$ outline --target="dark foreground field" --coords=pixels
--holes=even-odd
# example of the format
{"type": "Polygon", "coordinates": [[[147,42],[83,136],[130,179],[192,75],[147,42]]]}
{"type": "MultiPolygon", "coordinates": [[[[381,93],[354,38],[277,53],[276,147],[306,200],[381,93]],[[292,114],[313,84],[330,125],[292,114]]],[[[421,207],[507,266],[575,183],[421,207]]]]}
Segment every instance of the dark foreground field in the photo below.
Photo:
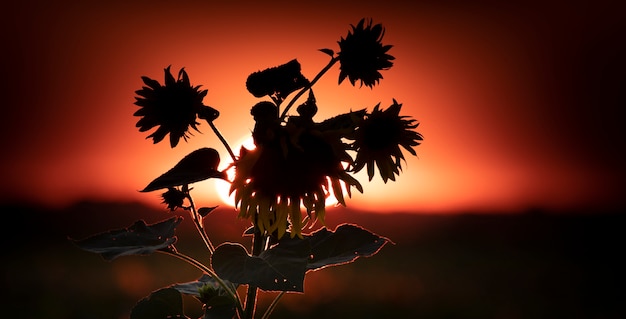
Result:
{"type": "MultiPolygon", "coordinates": [[[[584,318],[626,318],[626,301],[624,267],[624,215],[599,212],[584,214],[550,214],[537,211],[519,215],[490,215],[470,214],[450,215],[366,214],[335,209],[326,217],[330,227],[343,222],[356,223],[392,240],[395,244],[386,246],[374,257],[358,260],[354,263],[309,273],[305,282],[305,294],[291,294],[284,297],[272,318],[584,318]]],[[[110,263],[93,254],[79,250],[66,237],[81,239],[94,233],[128,226],[141,217],[151,224],[169,217],[168,213],[132,204],[81,203],[67,209],[53,211],[13,206],[3,206],[5,234],[5,247],[2,264],[2,318],[126,318],[135,302],[162,286],[196,280],[201,274],[194,268],[165,255],[122,257],[110,263]]],[[[235,219],[231,209],[222,209],[209,216],[207,224],[216,244],[226,240],[246,242],[238,236],[247,225],[235,219]]],[[[208,258],[202,249],[194,246],[196,238],[188,217],[178,230],[180,250],[206,262],[208,258]]],[[[184,298],[189,317],[196,318],[200,315],[198,302],[191,298],[184,298]]],[[[263,311],[275,294],[261,294],[259,311],[263,311]]]]}

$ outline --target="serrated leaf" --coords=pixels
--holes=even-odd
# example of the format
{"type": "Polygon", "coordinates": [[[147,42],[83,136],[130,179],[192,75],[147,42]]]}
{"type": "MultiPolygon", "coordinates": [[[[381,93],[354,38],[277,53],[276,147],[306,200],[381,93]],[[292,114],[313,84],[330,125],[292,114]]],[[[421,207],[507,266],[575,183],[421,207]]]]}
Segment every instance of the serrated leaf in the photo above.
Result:
{"type": "Polygon", "coordinates": [[[190,153],[177,163],[174,167],[155,179],[146,186],[141,192],[148,192],[161,189],[189,184],[211,178],[217,178],[226,179],[225,173],[217,170],[220,160],[219,154],[215,149],[209,148],[201,148],[190,153]]]}
{"type": "Polygon", "coordinates": [[[212,264],[217,275],[234,283],[249,284],[267,291],[290,291],[303,292],[303,285],[309,249],[307,241],[301,241],[299,245],[291,245],[285,249],[281,247],[274,247],[263,252],[258,256],[250,256],[242,245],[238,244],[226,243],[217,247],[212,258],[212,264]]]}
{"type": "Polygon", "coordinates": [[[310,243],[311,251],[310,258],[307,265],[307,270],[316,270],[325,267],[339,265],[352,262],[361,257],[369,257],[377,253],[383,246],[391,241],[388,239],[377,235],[359,226],[351,224],[343,224],[338,226],[334,232],[329,231],[324,228],[319,230],[307,237],[310,243]]]}
{"type": "Polygon", "coordinates": [[[173,288],[163,288],[152,293],[147,297],[139,301],[132,310],[130,315],[130,319],[144,319],[167,318],[190,318],[185,315],[183,309],[183,302],[181,293],[173,288]]]}
{"type": "Polygon", "coordinates": [[[142,220],[135,222],[132,226],[123,229],[113,230],[103,233],[97,234],[81,240],[76,240],[70,239],[79,247],[84,250],[95,253],[100,254],[105,260],[110,261],[118,257],[128,255],[147,255],[159,250],[165,250],[176,242],[177,238],[174,235],[176,226],[184,219],[181,217],[173,217],[169,219],[155,224],[148,225],[142,220]]]}
{"type": "Polygon", "coordinates": [[[289,291],[302,292],[305,273],[327,267],[350,263],[361,257],[368,257],[377,253],[390,240],[375,234],[361,227],[350,224],[342,224],[334,231],[330,231],[325,228],[317,231],[310,235],[305,235],[303,239],[285,236],[275,245],[258,256],[250,256],[244,247],[239,244],[221,244],[215,251],[212,262],[213,268],[220,277],[236,283],[253,285],[267,291],[289,291]]]}

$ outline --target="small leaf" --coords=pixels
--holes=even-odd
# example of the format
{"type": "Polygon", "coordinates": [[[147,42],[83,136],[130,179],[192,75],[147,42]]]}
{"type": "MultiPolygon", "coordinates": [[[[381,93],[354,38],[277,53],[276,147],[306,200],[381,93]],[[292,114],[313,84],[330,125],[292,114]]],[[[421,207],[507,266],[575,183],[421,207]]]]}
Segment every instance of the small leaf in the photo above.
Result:
{"type": "Polygon", "coordinates": [[[159,250],[166,250],[178,240],[174,235],[175,228],[184,219],[181,217],[173,217],[169,219],[155,224],[148,225],[141,219],[128,228],[115,230],[91,236],[81,240],[76,240],[70,239],[80,248],[87,251],[100,254],[105,260],[110,261],[118,257],[128,255],[147,255],[159,250]]]}
{"type": "Polygon", "coordinates": [[[225,173],[217,170],[220,160],[219,154],[215,149],[209,148],[202,148],[192,152],[186,156],[171,169],[148,184],[141,192],[148,192],[160,189],[184,185],[186,185],[211,178],[217,178],[226,179],[225,173]]]}
{"type": "Polygon", "coordinates": [[[219,206],[215,206],[213,207],[202,207],[198,209],[198,213],[203,217],[205,217],[219,206]]]}
{"type": "Polygon", "coordinates": [[[175,288],[163,288],[152,293],[147,297],[139,301],[132,310],[130,315],[130,319],[144,319],[167,318],[190,318],[184,315],[182,295],[175,288]]]}
{"type": "Polygon", "coordinates": [[[320,49],[318,50],[332,57],[334,56],[334,51],[332,49],[324,48],[322,49],[320,49]]]}

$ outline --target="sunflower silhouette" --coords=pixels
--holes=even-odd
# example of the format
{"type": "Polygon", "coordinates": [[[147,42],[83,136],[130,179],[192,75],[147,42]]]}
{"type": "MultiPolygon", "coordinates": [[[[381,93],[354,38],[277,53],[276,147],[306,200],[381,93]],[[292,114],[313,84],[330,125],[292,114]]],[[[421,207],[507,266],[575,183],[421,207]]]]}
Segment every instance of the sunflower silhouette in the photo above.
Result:
{"type": "Polygon", "coordinates": [[[354,140],[351,146],[357,153],[354,165],[354,171],[357,172],[366,166],[369,180],[372,180],[376,166],[382,179],[385,183],[389,180],[395,181],[395,175],[399,175],[401,168],[401,160],[405,160],[400,146],[416,157],[416,153],[413,147],[420,145],[423,139],[422,135],[414,130],[419,124],[416,120],[412,119],[407,116],[399,116],[402,104],[400,104],[394,99],[393,104],[385,110],[379,109],[380,103],[376,105],[371,113],[367,115],[354,134],[354,140]]]}
{"type": "Polygon", "coordinates": [[[141,117],[136,124],[140,132],[144,132],[156,127],[158,128],[146,138],[152,138],[155,144],[163,140],[166,135],[170,134],[170,144],[173,149],[182,137],[185,141],[189,136],[189,129],[192,128],[199,132],[197,118],[213,121],[219,116],[219,111],[203,104],[203,98],[207,95],[207,90],[200,90],[200,86],[192,86],[185,70],[181,69],[176,80],[167,66],[164,71],[165,75],[164,85],[144,75],[142,79],[146,86],[135,92],[138,96],[134,104],[140,107],[133,115],[141,117]]]}
{"type": "Polygon", "coordinates": [[[371,88],[375,85],[383,78],[380,71],[392,68],[394,57],[386,52],[393,47],[390,45],[383,45],[381,41],[384,35],[384,27],[380,24],[372,25],[371,19],[365,25],[365,19],[361,19],[356,26],[352,25],[352,29],[345,38],[342,37],[338,42],[340,49],[338,56],[340,64],[339,85],[347,77],[353,86],[360,80],[361,84],[371,88]]]}

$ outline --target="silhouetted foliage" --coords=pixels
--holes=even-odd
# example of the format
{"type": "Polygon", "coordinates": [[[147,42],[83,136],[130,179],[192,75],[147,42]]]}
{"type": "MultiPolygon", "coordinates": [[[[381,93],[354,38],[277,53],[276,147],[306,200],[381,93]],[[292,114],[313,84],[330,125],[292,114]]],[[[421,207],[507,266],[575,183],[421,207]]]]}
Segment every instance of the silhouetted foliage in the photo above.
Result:
{"type": "Polygon", "coordinates": [[[184,317],[181,294],[193,295],[203,304],[204,318],[228,319],[236,316],[242,319],[254,318],[258,290],[281,292],[262,317],[267,318],[284,292],[304,292],[304,279],[307,272],[352,262],[358,258],[372,256],[390,241],[356,225],[344,224],[331,231],[325,228],[326,200],[333,196],[340,205],[346,206],[346,195],[351,198],[352,188],[363,193],[363,187],[353,175],[366,166],[369,180],[373,178],[376,166],[384,183],[400,174],[404,157],[402,149],[416,156],[414,148],[422,143],[422,135],[416,131],[417,121],[400,113],[402,105],[395,100],[385,111],[377,103],[371,112],[366,108],[341,114],[318,122],[314,117],[325,104],[314,97],[313,86],[331,68],[339,62],[339,85],[347,77],[353,86],[357,81],[371,89],[383,78],[380,72],[391,68],[394,57],[387,53],[393,46],[383,44],[384,27],[363,19],[338,41],[340,52],[325,48],[319,50],[330,57],[330,61],[309,81],[301,72],[301,64],[295,59],[278,66],[251,73],[246,82],[246,88],[254,97],[271,99],[258,101],[249,110],[255,123],[252,132],[255,148],[241,147],[237,156],[215,125],[220,111],[202,103],[208,92],[192,85],[185,70],[181,69],[175,79],[168,66],[165,70],[164,84],[144,76],[142,89],[138,90],[135,104],[141,108],[133,114],[140,118],[136,125],[141,133],[156,128],[148,137],[158,144],[169,133],[171,148],[176,147],[181,138],[188,140],[190,128],[198,131],[199,120],[205,120],[229,152],[232,162],[225,170],[219,170],[220,156],[214,148],[204,147],[190,153],[169,170],[149,183],[141,192],[165,190],[160,197],[171,212],[182,210],[189,213],[211,257],[211,265],[206,265],[176,249],[175,227],[183,220],[178,216],[150,226],[141,221],[130,227],[111,231],[75,241],[81,249],[100,254],[108,261],[130,253],[143,255],[156,252],[175,256],[198,268],[204,274],[195,282],[175,285],[158,290],[139,302],[131,313],[131,318],[184,317]],[[202,221],[215,207],[196,207],[191,194],[191,184],[213,178],[230,181],[239,218],[250,220],[252,226],[243,236],[254,236],[250,251],[240,244],[227,242],[214,247],[202,221]],[[299,98],[306,93],[307,99],[296,107],[296,115],[289,112],[299,98]],[[245,299],[240,297],[237,288],[240,284],[247,286],[245,299]],[[232,167],[235,173],[231,181],[225,171],[232,167]],[[314,230],[317,221],[322,226],[314,230]]]}

